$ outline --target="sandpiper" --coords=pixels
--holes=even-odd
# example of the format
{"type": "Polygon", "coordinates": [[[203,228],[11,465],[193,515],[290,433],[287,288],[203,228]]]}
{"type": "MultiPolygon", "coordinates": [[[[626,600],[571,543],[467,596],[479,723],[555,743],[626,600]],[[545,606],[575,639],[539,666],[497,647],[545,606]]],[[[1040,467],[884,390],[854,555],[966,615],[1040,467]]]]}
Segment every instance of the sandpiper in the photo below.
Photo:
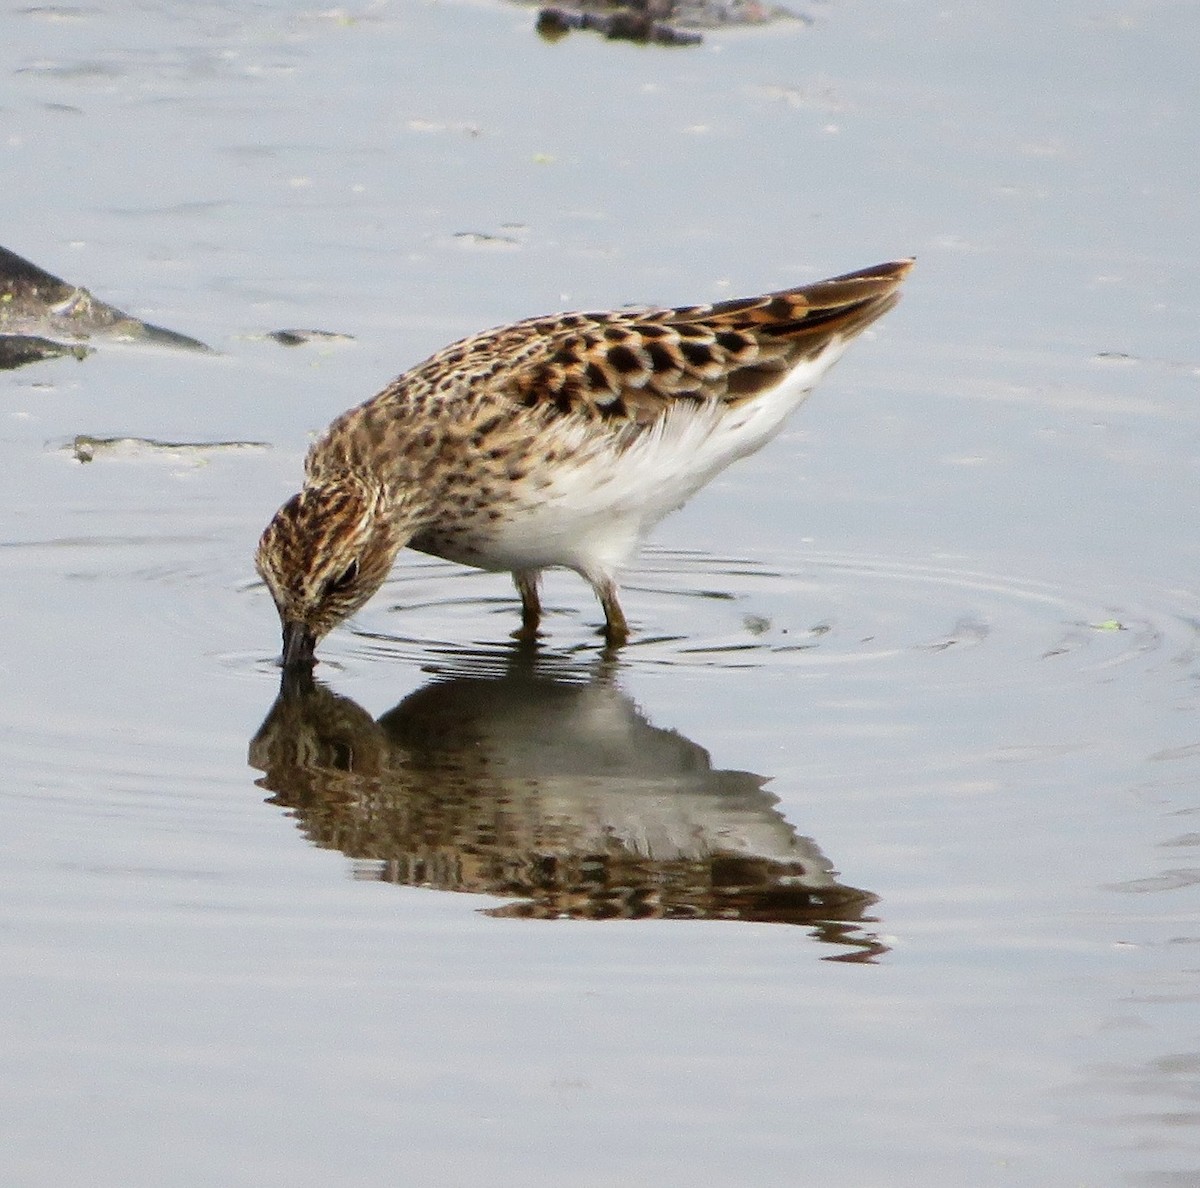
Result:
{"type": "Polygon", "coordinates": [[[446,347],[334,421],[306,456],[304,488],[281,507],[260,538],[255,562],[274,599],[282,623],[284,667],[313,664],[315,645],[332,627],[362,607],[383,584],[402,546],[486,570],[511,572],[522,603],[521,637],[536,638],[541,612],[538,590],[541,571],[554,566],[574,569],[593,587],[605,614],[605,639],[615,647],[629,636],[615,581],[651,528],[730,464],[767,443],[854,337],[891,308],[913,261],[906,258],[790,290],[709,305],[548,315],[489,330],[446,347]]]}

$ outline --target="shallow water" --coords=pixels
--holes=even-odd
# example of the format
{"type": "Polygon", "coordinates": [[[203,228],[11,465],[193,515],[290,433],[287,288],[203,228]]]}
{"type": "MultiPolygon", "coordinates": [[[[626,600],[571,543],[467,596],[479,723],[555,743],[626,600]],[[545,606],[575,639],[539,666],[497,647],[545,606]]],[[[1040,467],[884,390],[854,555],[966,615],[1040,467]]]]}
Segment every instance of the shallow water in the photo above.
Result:
{"type": "Polygon", "coordinates": [[[712,33],[695,49],[642,49],[581,34],[542,44],[528,8],[400,3],[323,10],[292,3],[26,7],[0,12],[6,246],[129,313],[213,345],[205,356],[119,343],[0,375],[3,469],[0,863],[0,1170],[5,1184],[465,1184],[1191,1185],[1200,1181],[1200,595],[1196,594],[1200,401],[1196,9],[1165,3],[1035,5],[812,4],[813,24],[712,33]],[[256,534],[297,482],[309,434],[455,335],[548,309],[738,296],[911,253],[919,257],[902,305],[853,349],[781,437],[665,522],[624,586],[637,637],[613,664],[600,657],[592,596],[572,574],[548,582],[548,638],[535,658],[509,641],[517,614],[508,580],[408,555],[378,597],[324,647],[317,691],[278,708],[277,623],[250,561],[256,534]],[[331,332],[289,348],[268,336],[279,329],[331,332]]]}

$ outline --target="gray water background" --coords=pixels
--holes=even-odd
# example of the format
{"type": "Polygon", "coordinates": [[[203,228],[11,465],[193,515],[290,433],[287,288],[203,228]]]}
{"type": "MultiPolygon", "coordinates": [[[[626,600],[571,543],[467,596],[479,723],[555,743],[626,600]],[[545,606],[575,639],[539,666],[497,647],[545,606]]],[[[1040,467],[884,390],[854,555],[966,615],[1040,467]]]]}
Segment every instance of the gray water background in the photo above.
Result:
{"type": "MultiPolygon", "coordinates": [[[[0,1178],[8,1185],[469,1184],[1184,1185],[1200,1184],[1200,597],[1196,596],[1200,499],[1199,7],[1184,2],[936,3],[814,3],[813,23],[710,34],[699,48],[656,51],[582,35],[541,43],[529,9],[452,3],[7,6],[0,12],[2,243],[122,308],[212,344],[208,357],[107,344],[84,362],[62,359],[0,376],[0,611],[5,627],[0,666],[0,1178]],[[766,776],[782,817],[853,885],[880,897],[858,930],[874,962],[826,960],[855,950],[786,925],[731,922],[519,920],[485,915],[498,899],[386,883],[336,850],[317,848],[257,783],[246,753],[276,693],[277,621],[250,562],[257,532],[297,483],[312,432],[455,336],[535,312],[741,296],[909,254],[919,257],[902,305],[853,349],[781,437],[665,522],[625,588],[637,640],[620,659],[617,688],[649,723],[704,748],[717,768],[766,776]],[[132,448],[78,463],[68,445],[76,434],[269,445],[240,451],[132,448]],[[261,335],[286,326],[354,336],[287,349],[261,335]]],[[[323,680],[377,717],[444,671],[491,673],[516,619],[508,581],[411,556],[363,614],[324,648],[323,680]]],[[[586,679],[599,612],[575,577],[550,580],[547,654],[586,679]]]]}

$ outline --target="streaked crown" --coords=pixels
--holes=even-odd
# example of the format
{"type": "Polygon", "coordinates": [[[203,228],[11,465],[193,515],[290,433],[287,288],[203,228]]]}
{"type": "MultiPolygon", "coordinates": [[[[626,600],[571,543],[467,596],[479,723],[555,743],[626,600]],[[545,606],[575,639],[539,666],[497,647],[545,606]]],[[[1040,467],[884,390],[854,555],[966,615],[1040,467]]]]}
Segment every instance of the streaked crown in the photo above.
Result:
{"type": "Polygon", "coordinates": [[[367,602],[386,578],[398,550],[407,540],[393,525],[384,489],[348,473],[307,486],[281,507],[263,533],[256,552],[256,568],[270,589],[286,633],[289,625],[302,626],[315,641],[367,602]]]}

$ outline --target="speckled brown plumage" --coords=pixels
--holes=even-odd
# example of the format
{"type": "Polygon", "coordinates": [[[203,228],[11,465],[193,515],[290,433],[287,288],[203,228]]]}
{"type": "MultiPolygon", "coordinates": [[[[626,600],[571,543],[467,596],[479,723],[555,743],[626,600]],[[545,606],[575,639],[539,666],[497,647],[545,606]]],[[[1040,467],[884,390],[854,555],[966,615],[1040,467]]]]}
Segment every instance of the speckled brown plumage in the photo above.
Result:
{"type": "Polygon", "coordinates": [[[540,614],[536,587],[541,569],[557,565],[575,569],[594,587],[604,609],[609,642],[621,643],[627,634],[614,577],[650,528],[731,462],[764,445],[853,337],[891,308],[912,262],[904,259],[800,288],[711,305],[563,314],[525,320],[454,343],[393,381],[372,399],[337,418],[307,455],[305,490],[279,511],[260,541],[257,562],[284,622],[285,658],[309,660],[316,640],[372,596],[402,545],[481,568],[512,571],[522,600],[524,633],[535,634],[540,614]]]}

